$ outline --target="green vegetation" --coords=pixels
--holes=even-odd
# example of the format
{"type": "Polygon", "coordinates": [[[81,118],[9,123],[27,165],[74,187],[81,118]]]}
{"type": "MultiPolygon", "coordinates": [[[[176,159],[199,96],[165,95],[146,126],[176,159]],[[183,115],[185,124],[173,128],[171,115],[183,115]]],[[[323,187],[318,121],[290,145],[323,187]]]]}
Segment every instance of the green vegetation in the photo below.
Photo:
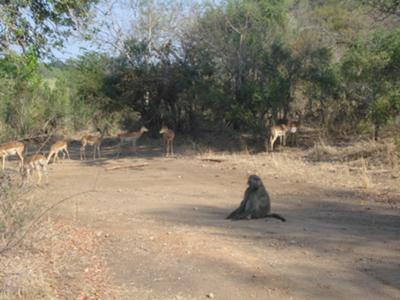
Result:
{"type": "Polygon", "coordinates": [[[81,27],[85,27],[90,16],[89,12],[91,7],[99,1],[95,0],[69,0],[57,1],[19,0],[0,1],[0,54],[8,54],[13,50],[18,49],[24,52],[35,52],[35,54],[43,56],[50,53],[53,49],[62,47],[64,39],[71,35],[71,30],[75,30],[81,27]]]}
{"type": "MultiPolygon", "coordinates": [[[[2,4],[7,8],[0,18],[5,41],[22,42],[23,52],[15,52],[11,46],[2,44],[0,63],[0,134],[3,138],[22,137],[47,133],[61,128],[72,131],[109,125],[130,129],[139,127],[139,122],[154,130],[164,124],[178,131],[196,136],[201,130],[226,127],[264,137],[268,125],[280,118],[295,118],[301,114],[303,122],[322,128],[327,135],[370,134],[376,139],[387,124],[391,123],[400,112],[400,36],[397,1],[309,1],[257,1],[227,0],[218,5],[204,4],[193,13],[192,21],[169,30],[167,38],[143,22],[138,25],[138,32],[152,32],[152,35],[131,34],[125,37],[118,53],[101,53],[91,52],[65,62],[54,62],[45,66],[39,60],[75,26],[90,27],[88,11],[96,1],[63,1],[65,6],[57,7],[48,0],[47,10],[40,10],[33,24],[26,27],[22,19],[17,22],[20,28],[15,30],[11,17],[18,18],[15,14],[16,4],[2,4]],[[60,32],[48,31],[48,20],[63,25],[60,32]],[[41,29],[30,39],[26,38],[31,25],[41,29]],[[72,5],[80,14],[72,14],[67,5],[72,5]]],[[[142,5],[140,11],[145,21],[147,14],[161,23],[170,12],[151,11],[151,5],[157,5],[161,0],[142,5]]],[[[35,9],[34,1],[22,1],[26,8],[35,9]]]]}

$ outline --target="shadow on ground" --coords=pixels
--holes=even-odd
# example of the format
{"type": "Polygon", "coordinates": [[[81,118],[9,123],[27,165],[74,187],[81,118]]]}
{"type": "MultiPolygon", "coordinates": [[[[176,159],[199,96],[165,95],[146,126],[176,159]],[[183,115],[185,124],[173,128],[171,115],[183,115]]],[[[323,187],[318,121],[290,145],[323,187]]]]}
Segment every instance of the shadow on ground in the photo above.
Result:
{"type": "MultiPolygon", "coordinates": [[[[346,253],[356,253],[359,257],[358,261],[348,263],[355,264],[355,268],[367,276],[371,276],[382,283],[400,290],[400,277],[398,257],[382,253],[382,259],[374,260],[370,258],[371,249],[385,249],[386,245],[400,242],[400,216],[398,210],[383,209],[373,203],[366,205],[352,204],[343,202],[348,196],[345,191],[323,190],[319,189],[315,195],[311,194],[302,197],[310,199],[321,199],[321,201],[309,201],[300,206],[291,205],[283,207],[282,203],[275,211],[284,216],[288,221],[284,223],[274,219],[232,221],[224,219],[235,207],[225,208],[207,205],[182,205],[165,209],[154,209],[146,212],[152,219],[175,226],[187,226],[194,231],[205,231],[210,235],[222,237],[233,241],[237,239],[248,240],[259,243],[263,247],[270,247],[270,240],[278,241],[278,248],[285,249],[295,248],[310,251],[319,255],[346,260],[346,253]]],[[[307,272],[302,269],[301,279],[307,287],[307,272]]],[[[291,202],[296,203],[299,199],[291,199],[291,202]]],[[[352,203],[357,203],[357,199],[353,199],[352,203]]],[[[313,186],[307,190],[314,191],[313,186]]],[[[241,270],[237,274],[243,274],[241,270]]]]}

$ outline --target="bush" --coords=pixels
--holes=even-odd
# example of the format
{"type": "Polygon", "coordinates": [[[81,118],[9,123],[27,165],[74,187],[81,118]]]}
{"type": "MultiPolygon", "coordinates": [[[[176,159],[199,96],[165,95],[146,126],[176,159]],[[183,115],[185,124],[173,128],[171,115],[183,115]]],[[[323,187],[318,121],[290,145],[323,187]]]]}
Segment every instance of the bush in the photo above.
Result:
{"type": "Polygon", "coordinates": [[[26,197],[23,197],[21,192],[11,181],[10,177],[2,173],[0,176],[0,253],[5,250],[13,246],[20,236],[27,223],[31,220],[37,209],[26,197]]]}

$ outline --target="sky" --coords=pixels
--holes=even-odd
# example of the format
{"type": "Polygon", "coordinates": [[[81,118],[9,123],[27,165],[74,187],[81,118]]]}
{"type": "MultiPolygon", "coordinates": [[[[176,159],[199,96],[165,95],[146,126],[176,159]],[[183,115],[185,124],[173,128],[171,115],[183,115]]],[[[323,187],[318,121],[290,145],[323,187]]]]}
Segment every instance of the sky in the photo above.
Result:
{"type": "MultiPolygon", "coordinates": [[[[101,32],[107,32],[107,27],[104,23],[108,21],[112,18],[116,20],[120,20],[125,22],[130,19],[132,19],[130,15],[131,11],[125,7],[130,0],[121,0],[107,1],[103,0],[93,11],[94,18],[93,21],[93,25],[100,29],[101,32]],[[109,20],[106,15],[106,11],[109,11],[109,20]]],[[[54,56],[58,59],[64,61],[70,58],[77,57],[83,54],[87,51],[95,50],[100,50],[101,47],[95,44],[96,39],[93,41],[85,41],[82,36],[81,32],[74,32],[72,36],[67,39],[64,44],[64,48],[59,50],[57,49],[53,51],[54,56]]],[[[132,0],[133,3],[136,0],[132,0]]]]}
{"type": "Polygon", "coordinates": [[[138,30],[139,24],[143,17],[139,12],[138,5],[139,2],[146,3],[154,3],[150,11],[150,14],[158,15],[166,12],[163,26],[160,26],[159,31],[168,30],[167,26],[179,26],[179,17],[167,19],[168,12],[176,15],[188,14],[191,9],[195,9],[196,6],[208,2],[214,4],[223,2],[220,0],[176,0],[172,1],[164,0],[121,0],[107,1],[103,0],[95,9],[95,25],[100,31],[100,35],[91,42],[84,41],[79,33],[76,33],[67,40],[62,50],[54,50],[54,56],[58,59],[63,61],[81,55],[90,50],[99,51],[115,52],[118,51],[107,43],[112,42],[115,44],[121,43],[124,38],[132,34],[138,34],[138,30]]]}
{"type": "Polygon", "coordinates": [[[97,47],[94,46],[89,43],[85,42],[84,42],[80,39],[75,37],[71,37],[65,42],[64,49],[60,50],[53,50],[53,53],[56,59],[63,61],[64,61],[71,58],[77,57],[81,55],[86,51],[91,50],[97,50],[97,47]]]}

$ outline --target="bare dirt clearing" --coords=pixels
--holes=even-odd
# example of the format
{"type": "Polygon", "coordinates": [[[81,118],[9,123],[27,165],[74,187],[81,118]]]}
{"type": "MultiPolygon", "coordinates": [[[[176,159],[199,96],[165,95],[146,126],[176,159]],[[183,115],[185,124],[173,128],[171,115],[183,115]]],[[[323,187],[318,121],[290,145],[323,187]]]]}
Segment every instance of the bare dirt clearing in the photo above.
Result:
{"type": "Polygon", "coordinates": [[[116,159],[110,148],[105,159],[82,162],[75,160],[50,165],[50,185],[34,193],[36,198],[48,205],[74,193],[95,189],[93,193],[82,195],[62,204],[52,214],[93,229],[104,239],[104,254],[115,284],[123,293],[122,299],[204,299],[208,297],[218,299],[400,299],[400,200],[395,178],[376,183],[368,190],[357,189],[361,184],[359,177],[341,165],[329,164],[310,164],[293,158],[299,153],[286,154],[234,155],[218,156],[223,162],[204,161],[195,156],[180,156],[176,158],[161,158],[159,149],[140,149],[140,155],[116,159]],[[261,176],[272,198],[272,211],[282,214],[288,221],[284,223],[277,220],[228,221],[223,219],[241,202],[248,174],[255,172],[261,176]],[[105,170],[109,167],[144,163],[144,167],[105,170]]]}

